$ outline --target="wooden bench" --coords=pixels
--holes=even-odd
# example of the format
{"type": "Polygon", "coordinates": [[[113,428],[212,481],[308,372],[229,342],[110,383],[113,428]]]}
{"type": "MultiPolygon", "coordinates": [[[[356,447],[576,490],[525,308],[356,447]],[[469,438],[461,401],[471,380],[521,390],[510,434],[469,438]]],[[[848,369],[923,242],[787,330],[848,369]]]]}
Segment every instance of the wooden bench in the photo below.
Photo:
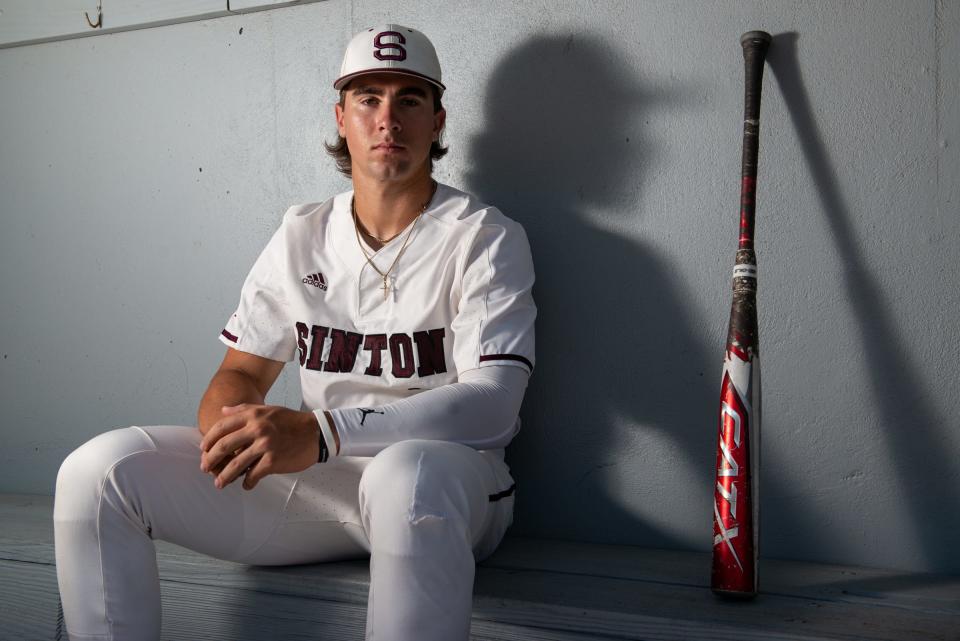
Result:
{"type": "MultiPolygon", "coordinates": [[[[751,602],[721,601],[709,591],[709,554],[508,537],[494,556],[480,565],[476,574],[472,638],[480,640],[570,641],[590,639],[808,641],[826,639],[919,641],[960,639],[960,577],[911,573],[774,560],[761,561],[761,594],[751,602]]],[[[271,641],[363,638],[368,578],[367,561],[275,567],[248,566],[212,559],[158,540],[157,545],[164,615],[163,641],[271,641]]],[[[55,638],[57,625],[57,588],[53,549],[52,497],[0,493],[0,641],[47,641],[55,638]]]]}

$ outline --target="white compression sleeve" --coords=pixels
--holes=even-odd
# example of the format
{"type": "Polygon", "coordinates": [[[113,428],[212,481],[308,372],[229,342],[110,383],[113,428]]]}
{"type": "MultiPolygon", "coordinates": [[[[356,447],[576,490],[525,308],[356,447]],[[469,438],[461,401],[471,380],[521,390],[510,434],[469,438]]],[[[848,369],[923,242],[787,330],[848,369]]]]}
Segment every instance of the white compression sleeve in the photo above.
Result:
{"type": "Polygon", "coordinates": [[[477,449],[495,449],[505,447],[519,430],[518,414],[529,376],[524,368],[504,365],[494,365],[465,371],[457,382],[419,393],[409,398],[376,407],[330,409],[340,440],[340,453],[327,433],[329,429],[322,408],[314,411],[323,428],[331,456],[373,456],[392,443],[410,439],[442,440],[462,443],[477,449]]]}

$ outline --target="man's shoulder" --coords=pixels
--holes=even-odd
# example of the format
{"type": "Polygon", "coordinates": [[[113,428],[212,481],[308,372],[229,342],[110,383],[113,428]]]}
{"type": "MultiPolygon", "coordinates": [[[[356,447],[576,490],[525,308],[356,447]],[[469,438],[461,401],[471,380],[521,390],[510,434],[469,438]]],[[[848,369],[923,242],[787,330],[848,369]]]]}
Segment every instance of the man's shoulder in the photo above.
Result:
{"type": "Polygon", "coordinates": [[[495,225],[505,227],[519,226],[519,224],[505,214],[496,206],[486,203],[474,195],[451,186],[440,183],[438,186],[437,201],[429,211],[431,216],[442,222],[467,228],[474,228],[487,225],[495,225]]]}
{"type": "Polygon", "coordinates": [[[335,209],[344,206],[343,202],[348,202],[353,191],[346,191],[331,197],[326,200],[296,204],[288,207],[283,217],[283,222],[297,225],[310,223],[314,224],[321,223],[328,219],[335,209]]]}

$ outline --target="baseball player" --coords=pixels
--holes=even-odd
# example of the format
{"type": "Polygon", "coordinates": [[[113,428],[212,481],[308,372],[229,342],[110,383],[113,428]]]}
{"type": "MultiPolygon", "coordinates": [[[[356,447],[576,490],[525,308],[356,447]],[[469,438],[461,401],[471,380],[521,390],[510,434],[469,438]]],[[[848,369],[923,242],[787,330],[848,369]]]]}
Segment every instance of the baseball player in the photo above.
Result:
{"type": "Polygon", "coordinates": [[[533,265],[523,228],[494,208],[431,178],[432,163],[447,151],[439,144],[445,121],[440,65],[433,47],[421,32],[398,25],[384,25],[359,32],[349,43],[335,87],[340,93],[335,112],[339,138],[329,149],[354,188],[325,201],[290,207],[249,273],[236,310],[219,336],[228,349],[199,406],[197,426],[134,426],[102,433],[69,454],[58,473],[54,513],[57,571],[66,628],[71,640],[159,640],[161,616],[154,539],[169,541],[215,557],[248,564],[277,565],[370,557],[367,639],[452,641],[469,638],[474,563],[492,553],[512,521],[514,486],[503,452],[519,428],[518,412],[534,360],[533,265]],[[300,411],[264,404],[264,398],[286,362],[299,365],[303,399],[300,411]]]}

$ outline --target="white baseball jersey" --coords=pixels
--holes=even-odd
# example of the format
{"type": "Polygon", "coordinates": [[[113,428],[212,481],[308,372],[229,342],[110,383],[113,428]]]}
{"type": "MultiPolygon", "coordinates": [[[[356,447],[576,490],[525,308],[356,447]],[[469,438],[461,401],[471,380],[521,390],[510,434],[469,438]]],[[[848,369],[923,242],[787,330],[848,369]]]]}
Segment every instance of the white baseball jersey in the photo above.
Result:
{"type": "MultiPolygon", "coordinates": [[[[219,337],[227,346],[277,361],[299,360],[304,410],[375,407],[455,382],[463,372],[489,365],[514,366],[530,373],[534,366],[534,322],[536,311],[531,292],[535,276],[528,242],[522,227],[497,210],[454,188],[440,184],[428,208],[414,227],[405,251],[390,272],[385,296],[383,277],[371,267],[358,242],[351,210],[352,190],[325,201],[289,207],[280,226],[255,263],[242,288],[240,304],[219,337]]],[[[406,230],[377,251],[365,247],[381,273],[392,265],[404,241],[406,230]]],[[[341,442],[341,455],[351,456],[350,444],[341,442]]]]}

